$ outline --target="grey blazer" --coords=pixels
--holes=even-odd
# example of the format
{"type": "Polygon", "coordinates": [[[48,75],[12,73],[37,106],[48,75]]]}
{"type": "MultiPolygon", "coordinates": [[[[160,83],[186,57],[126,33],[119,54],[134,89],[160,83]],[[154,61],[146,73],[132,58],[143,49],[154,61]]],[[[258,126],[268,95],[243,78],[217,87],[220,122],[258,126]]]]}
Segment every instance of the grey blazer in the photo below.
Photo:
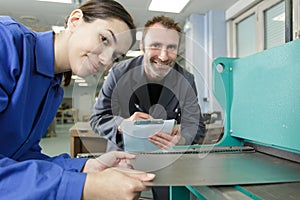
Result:
{"type": "Polygon", "coordinates": [[[108,75],[100,91],[97,102],[95,103],[92,114],[90,118],[90,124],[94,131],[106,137],[108,141],[107,151],[123,149],[123,142],[122,135],[118,131],[118,127],[124,118],[129,118],[135,111],[140,111],[148,113],[155,118],[170,119],[174,119],[181,124],[181,133],[186,141],[186,145],[190,144],[197,143],[199,139],[205,135],[205,127],[198,102],[197,93],[193,75],[185,70],[176,63],[162,82],[163,87],[158,102],[155,106],[151,105],[149,94],[147,88],[147,84],[152,84],[147,79],[144,71],[143,62],[143,56],[138,57],[122,61],[114,65],[108,75]]]}

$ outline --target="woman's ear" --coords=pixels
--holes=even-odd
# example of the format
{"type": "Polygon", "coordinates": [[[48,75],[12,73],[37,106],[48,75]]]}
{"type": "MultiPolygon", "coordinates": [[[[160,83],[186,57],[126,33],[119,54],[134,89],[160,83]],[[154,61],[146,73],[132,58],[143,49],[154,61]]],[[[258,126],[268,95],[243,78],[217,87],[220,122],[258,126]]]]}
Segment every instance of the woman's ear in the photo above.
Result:
{"type": "Polygon", "coordinates": [[[70,15],[68,19],[67,25],[67,29],[71,30],[71,31],[75,29],[82,19],[83,18],[83,14],[82,10],[78,9],[75,9],[70,15]]]}

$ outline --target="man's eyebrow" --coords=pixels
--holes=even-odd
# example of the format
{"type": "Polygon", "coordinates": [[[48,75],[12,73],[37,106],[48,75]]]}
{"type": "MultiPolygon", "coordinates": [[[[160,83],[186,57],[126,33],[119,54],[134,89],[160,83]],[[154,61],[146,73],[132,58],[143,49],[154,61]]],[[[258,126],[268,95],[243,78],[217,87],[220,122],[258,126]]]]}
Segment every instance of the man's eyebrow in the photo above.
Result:
{"type": "Polygon", "coordinates": [[[117,41],[117,40],[114,33],[112,32],[114,31],[112,31],[108,29],[108,30],[112,36],[114,40],[115,44],[117,41]]]}
{"type": "Polygon", "coordinates": [[[176,44],[169,44],[171,45],[167,45],[167,47],[172,47],[177,48],[179,46],[176,44]]]}
{"type": "Polygon", "coordinates": [[[157,42],[155,41],[156,42],[152,42],[148,45],[150,46],[153,45],[162,45],[162,43],[161,42],[157,42]]]}

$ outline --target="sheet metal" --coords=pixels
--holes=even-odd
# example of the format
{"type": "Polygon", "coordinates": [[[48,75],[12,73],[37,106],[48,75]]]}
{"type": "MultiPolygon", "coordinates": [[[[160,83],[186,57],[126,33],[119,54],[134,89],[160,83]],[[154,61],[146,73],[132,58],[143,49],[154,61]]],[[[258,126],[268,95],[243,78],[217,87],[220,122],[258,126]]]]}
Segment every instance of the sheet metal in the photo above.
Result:
{"type": "Polygon", "coordinates": [[[293,182],[300,181],[300,164],[264,154],[256,152],[219,152],[217,153],[208,153],[162,154],[141,154],[137,155],[137,159],[132,163],[135,169],[152,172],[156,174],[154,181],[146,184],[152,186],[184,186],[188,185],[193,186],[199,186],[203,185],[210,186],[231,185],[254,184],[272,183],[293,182]]]}

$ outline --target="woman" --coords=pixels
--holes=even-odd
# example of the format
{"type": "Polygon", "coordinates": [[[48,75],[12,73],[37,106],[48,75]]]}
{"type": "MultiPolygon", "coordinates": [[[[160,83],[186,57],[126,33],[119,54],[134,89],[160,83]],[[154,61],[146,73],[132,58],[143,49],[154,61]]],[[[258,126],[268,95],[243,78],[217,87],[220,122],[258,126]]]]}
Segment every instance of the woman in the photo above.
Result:
{"type": "Polygon", "coordinates": [[[125,53],[134,42],[134,33],[128,30],[135,28],[132,18],[120,4],[111,0],[91,0],[72,12],[68,18],[66,30],[57,35],[51,32],[37,33],[32,31],[13,19],[6,16],[0,17],[0,138],[1,142],[0,149],[0,199],[119,199],[123,197],[127,199],[136,199],[139,195],[140,191],[150,189],[143,185],[142,181],[151,181],[155,175],[136,171],[109,167],[119,167],[127,163],[131,159],[135,156],[124,152],[114,152],[103,155],[95,159],[82,159],[70,158],[66,153],[55,157],[49,157],[41,153],[39,142],[41,137],[53,119],[63,97],[63,90],[60,85],[64,74],[71,71],[82,77],[102,71],[108,66],[113,59],[125,53]]]}

